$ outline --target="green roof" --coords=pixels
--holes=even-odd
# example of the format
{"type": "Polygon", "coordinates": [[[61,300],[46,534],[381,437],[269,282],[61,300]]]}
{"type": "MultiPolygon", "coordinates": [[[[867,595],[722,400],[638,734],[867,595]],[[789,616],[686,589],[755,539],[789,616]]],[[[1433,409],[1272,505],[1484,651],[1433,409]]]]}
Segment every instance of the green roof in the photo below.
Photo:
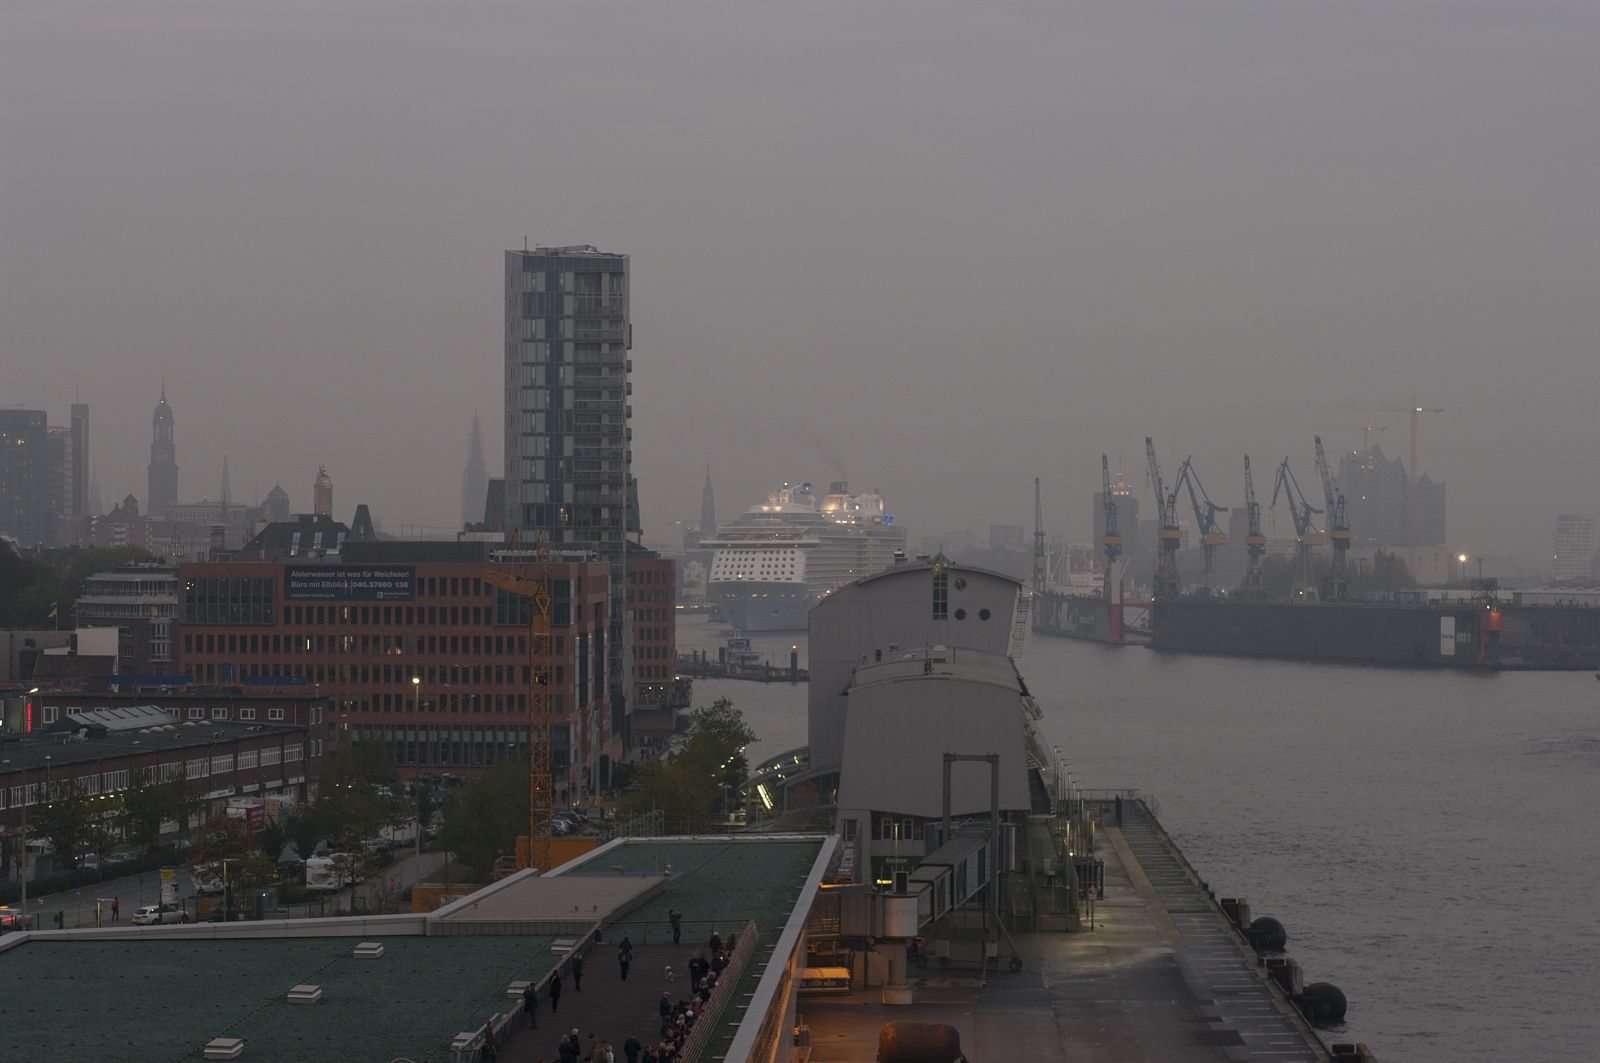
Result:
{"type": "Polygon", "coordinates": [[[753,918],[764,941],[774,941],[791,914],[823,843],[822,837],[778,839],[756,835],[740,841],[631,840],[561,873],[565,875],[613,875],[621,873],[660,873],[670,868],[672,875],[664,891],[624,917],[622,924],[659,922],[665,926],[669,908],[682,911],[686,925],[714,921],[724,935],[753,918]]]}
{"type": "Polygon", "coordinates": [[[199,1060],[204,1042],[222,1035],[245,1040],[245,1059],[258,1062],[327,1059],[447,1058],[451,1039],[513,1003],[503,995],[508,982],[550,969],[550,937],[368,937],[207,940],[31,941],[0,954],[0,976],[7,984],[5,1021],[0,1026],[0,1057],[9,1058],[119,1059],[128,1061],[199,1060]],[[322,1000],[308,1006],[287,1003],[287,990],[301,982],[322,987],[322,1000]],[[380,959],[358,960],[351,954],[361,939],[382,942],[386,952],[380,959]],[[71,1015],[62,1012],[63,1001],[73,1001],[71,1015]]]}

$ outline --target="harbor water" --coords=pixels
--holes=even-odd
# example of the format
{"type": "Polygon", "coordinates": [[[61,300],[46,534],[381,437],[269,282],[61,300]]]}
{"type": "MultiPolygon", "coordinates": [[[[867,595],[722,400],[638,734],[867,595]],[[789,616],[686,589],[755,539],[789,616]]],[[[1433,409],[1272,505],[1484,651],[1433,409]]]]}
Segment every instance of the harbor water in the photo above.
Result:
{"type": "MultiPolygon", "coordinates": [[[[1600,685],[1589,673],[1466,673],[1175,655],[1035,635],[1019,664],[1045,714],[1044,727],[1085,788],[1138,787],[1156,796],[1163,824],[1218,895],[1247,895],[1256,914],[1280,918],[1308,981],[1332,981],[1351,999],[1347,1023],[1335,1037],[1366,1042],[1384,1059],[1441,1063],[1466,1058],[1594,1059],[1600,1024],[1592,990],[1600,983],[1600,833],[1593,821],[1600,799],[1600,685]]],[[[731,698],[760,735],[754,759],[805,743],[805,686],[697,682],[695,703],[731,698]]],[[[725,632],[692,616],[679,629],[683,646],[715,651],[725,632]]],[[[758,637],[757,650],[779,662],[803,636],[758,637]]]]}

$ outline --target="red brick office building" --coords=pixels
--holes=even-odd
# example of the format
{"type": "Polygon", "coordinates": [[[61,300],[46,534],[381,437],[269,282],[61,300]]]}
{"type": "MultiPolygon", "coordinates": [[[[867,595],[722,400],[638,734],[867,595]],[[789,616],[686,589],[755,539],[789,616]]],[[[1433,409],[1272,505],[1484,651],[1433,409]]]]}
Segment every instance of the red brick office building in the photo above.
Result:
{"type": "MultiPolygon", "coordinates": [[[[499,570],[532,577],[534,566],[493,564],[482,543],[345,543],[340,555],[309,559],[188,563],[180,566],[177,665],[197,683],[272,688],[276,684],[308,686],[328,700],[340,740],[374,740],[388,745],[402,774],[472,774],[497,758],[528,756],[530,603],[490,585],[485,574],[499,570]]],[[[608,566],[601,562],[565,561],[549,563],[553,668],[549,687],[557,794],[571,798],[609,782],[611,767],[622,755],[621,735],[606,686],[608,566]]]]}

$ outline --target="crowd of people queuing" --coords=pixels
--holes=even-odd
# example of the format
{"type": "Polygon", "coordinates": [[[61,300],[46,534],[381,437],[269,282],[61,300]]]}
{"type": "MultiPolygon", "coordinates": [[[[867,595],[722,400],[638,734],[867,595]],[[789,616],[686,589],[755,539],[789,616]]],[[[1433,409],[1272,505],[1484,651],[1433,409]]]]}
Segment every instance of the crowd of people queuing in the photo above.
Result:
{"type": "MultiPolygon", "coordinates": [[[[562,1036],[557,1046],[558,1063],[679,1063],[691,1032],[711,999],[737,945],[737,935],[731,934],[726,941],[713,931],[704,950],[693,955],[686,964],[687,994],[674,999],[674,990],[663,991],[658,1002],[659,1038],[654,1044],[645,1044],[632,1035],[623,1043],[620,1055],[610,1041],[599,1038],[592,1032],[585,1038],[576,1026],[562,1036]]],[[[543,995],[553,1014],[558,1014],[563,987],[563,969],[577,991],[581,992],[584,959],[576,954],[550,975],[543,995]]],[[[523,1012],[527,1025],[537,1029],[540,998],[537,986],[530,984],[523,992],[523,1012]]],[[[633,959],[633,947],[626,936],[618,945],[619,978],[626,982],[633,959]]],[[[492,1036],[487,1039],[480,1059],[487,1063],[498,1058],[498,1047],[492,1036]]],[[[670,965],[662,974],[668,984],[676,984],[679,978],[670,965]]],[[[672,920],[675,940],[679,937],[679,912],[672,920]]],[[[548,1057],[540,1057],[540,1063],[549,1063],[548,1057]]]]}

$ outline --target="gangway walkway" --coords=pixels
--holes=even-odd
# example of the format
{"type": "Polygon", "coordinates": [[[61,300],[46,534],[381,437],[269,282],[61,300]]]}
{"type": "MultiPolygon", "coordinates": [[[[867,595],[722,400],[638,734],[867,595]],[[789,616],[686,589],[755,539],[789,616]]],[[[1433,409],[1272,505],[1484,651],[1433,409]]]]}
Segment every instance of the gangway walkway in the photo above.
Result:
{"type": "Polygon", "coordinates": [[[1292,1063],[1326,1058],[1308,1044],[1309,1034],[1251,966],[1253,962],[1241,948],[1241,938],[1226,924],[1204,890],[1195,882],[1157,822],[1139,801],[1123,801],[1121,830],[1108,825],[1104,830],[1154,914],[1163,939],[1173,946],[1178,966],[1213,1029],[1216,1045],[1233,1045],[1229,1058],[1272,1060],[1292,1063]]]}

